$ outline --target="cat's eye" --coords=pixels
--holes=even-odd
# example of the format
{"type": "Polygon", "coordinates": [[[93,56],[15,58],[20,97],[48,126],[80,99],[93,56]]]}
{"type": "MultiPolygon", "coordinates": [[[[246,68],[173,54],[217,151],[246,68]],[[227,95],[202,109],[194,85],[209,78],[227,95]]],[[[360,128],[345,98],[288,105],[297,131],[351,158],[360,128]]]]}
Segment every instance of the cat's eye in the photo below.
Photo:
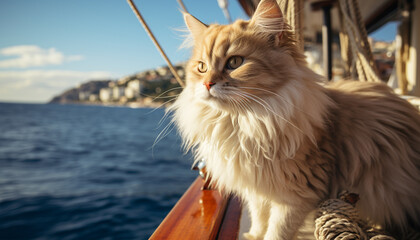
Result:
{"type": "Polygon", "coordinates": [[[242,64],[244,60],[244,58],[240,56],[234,56],[229,58],[226,64],[226,68],[232,70],[230,69],[235,69],[242,65],[242,64]]]}
{"type": "Polygon", "coordinates": [[[207,65],[203,62],[200,61],[198,64],[198,67],[197,68],[199,72],[204,73],[207,71],[207,65]]]}

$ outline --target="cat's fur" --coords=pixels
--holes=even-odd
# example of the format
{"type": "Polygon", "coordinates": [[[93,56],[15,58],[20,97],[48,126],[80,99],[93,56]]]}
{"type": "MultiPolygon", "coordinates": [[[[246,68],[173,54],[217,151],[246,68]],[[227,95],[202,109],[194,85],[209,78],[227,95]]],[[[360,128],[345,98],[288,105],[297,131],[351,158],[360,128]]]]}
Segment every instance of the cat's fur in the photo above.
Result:
{"type": "Polygon", "coordinates": [[[357,205],[362,215],[374,223],[403,232],[408,224],[420,226],[420,115],[416,109],[393,93],[388,87],[382,84],[349,81],[332,84],[326,87],[320,85],[322,79],[307,67],[304,57],[294,44],[293,34],[289,31],[276,2],[272,0],[263,0],[259,5],[253,18],[249,21],[237,21],[231,25],[205,25],[190,15],[185,14],[186,23],[194,38],[194,47],[192,57],[187,66],[187,85],[173,106],[174,118],[187,148],[193,150],[198,159],[206,159],[209,174],[218,188],[237,194],[248,203],[252,223],[251,230],[245,235],[249,239],[292,239],[306,215],[324,199],[337,196],[338,191],[347,190],[360,194],[360,201],[357,205]],[[232,56],[241,56],[245,61],[237,69],[226,69],[226,61],[232,56]],[[207,65],[206,73],[197,70],[200,60],[207,65]],[[214,82],[212,86],[204,86],[206,82],[214,82]]]}

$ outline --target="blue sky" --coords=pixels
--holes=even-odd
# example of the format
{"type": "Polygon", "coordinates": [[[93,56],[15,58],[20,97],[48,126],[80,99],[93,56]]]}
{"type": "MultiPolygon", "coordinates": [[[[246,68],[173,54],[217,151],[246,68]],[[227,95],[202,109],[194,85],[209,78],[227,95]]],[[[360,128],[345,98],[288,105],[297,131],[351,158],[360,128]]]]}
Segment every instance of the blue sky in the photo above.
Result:
{"type": "Polygon", "coordinates": [[[385,41],[389,42],[394,40],[397,32],[398,22],[394,22],[396,21],[392,22],[389,22],[383,26],[379,29],[374,32],[372,32],[369,36],[375,39],[376,40],[385,41]]]}
{"type": "MultiPolygon", "coordinates": [[[[0,101],[27,102],[46,102],[55,95],[90,79],[115,79],[144,70],[166,65],[164,61],[143,29],[125,0],[73,0],[69,1],[51,0],[1,0],[0,8],[0,101]]],[[[136,4],[171,60],[175,63],[188,60],[189,50],[178,50],[183,39],[178,29],[184,28],[183,18],[176,0],[135,0],[136,4]]],[[[216,0],[184,0],[187,9],[194,15],[206,23],[216,23],[226,24],[227,22],[216,0]]],[[[233,19],[247,18],[236,0],[229,0],[229,10],[233,19]]],[[[378,37],[390,35],[388,30],[383,34],[378,33],[378,37]]]]}

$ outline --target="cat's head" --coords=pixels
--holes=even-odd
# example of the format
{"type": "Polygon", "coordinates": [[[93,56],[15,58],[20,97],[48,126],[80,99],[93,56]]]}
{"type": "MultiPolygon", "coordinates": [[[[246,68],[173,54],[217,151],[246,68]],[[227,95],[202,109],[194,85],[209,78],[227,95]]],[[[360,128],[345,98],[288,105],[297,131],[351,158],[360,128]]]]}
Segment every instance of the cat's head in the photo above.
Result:
{"type": "Polygon", "coordinates": [[[254,102],[276,93],[281,88],[289,82],[297,66],[304,64],[304,58],[296,46],[293,34],[284,19],[276,0],[262,0],[258,6],[252,18],[248,21],[239,20],[229,25],[205,24],[189,14],[184,14],[186,24],[193,38],[193,51],[192,56],[187,66],[187,90],[194,95],[195,99],[219,108],[227,105],[242,108],[248,102],[254,102]]]}

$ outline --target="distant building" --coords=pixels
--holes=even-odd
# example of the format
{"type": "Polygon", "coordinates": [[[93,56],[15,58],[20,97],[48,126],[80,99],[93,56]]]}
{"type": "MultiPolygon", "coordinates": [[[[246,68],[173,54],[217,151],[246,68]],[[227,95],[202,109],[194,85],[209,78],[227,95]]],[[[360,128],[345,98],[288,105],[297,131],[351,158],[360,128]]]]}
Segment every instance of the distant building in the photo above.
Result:
{"type": "Polygon", "coordinates": [[[152,81],[156,80],[158,76],[157,72],[153,70],[149,70],[148,72],[147,70],[146,77],[145,75],[146,80],[152,81]]]}
{"type": "Polygon", "coordinates": [[[141,79],[146,77],[147,73],[146,75],[146,72],[141,72],[139,73],[138,73],[135,75],[137,79],[141,79]]]}
{"type": "Polygon", "coordinates": [[[89,97],[89,101],[92,102],[97,102],[99,100],[99,96],[96,94],[90,94],[89,97]]]}
{"type": "Polygon", "coordinates": [[[165,67],[167,66],[163,67],[160,67],[156,69],[156,72],[161,76],[165,76],[169,74],[169,67],[165,67]]]}
{"type": "Polygon", "coordinates": [[[149,97],[147,97],[143,99],[143,103],[146,105],[149,105],[153,102],[153,98],[149,97]]]}
{"type": "Polygon", "coordinates": [[[108,102],[112,100],[113,94],[113,92],[111,88],[104,88],[100,89],[99,97],[100,101],[104,102],[108,102]]]}
{"type": "Polygon", "coordinates": [[[116,82],[112,81],[110,83],[109,81],[108,87],[111,88],[115,87],[117,85],[116,82]]]}
{"type": "Polygon", "coordinates": [[[118,103],[123,103],[124,104],[128,102],[128,101],[127,97],[123,96],[121,97],[120,97],[118,101],[120,102],[118,103]]]}
{"type": "Polygon", "coordinates": [[[122,97],[124,96],[125,92],[125,88],[120,86],[114,86],[112,89],[112,96],[113,100],[118,100],[122,97]]]}
{"type": "Polygon", "coordinates": [[[369,37],[369,41],[371,45],[373,56],[380,79],[384,81],[388,81],[389,78],[392,73],[394,67],[395,57],[396,44],[395,41],[391,42],[377,41],[369,37]]]}
{"type": "Polygon", "coordinates": [[[117,81],[118,85],[124,85],[130,80],[131,76],[128,76],[124,77],[120,79],[117,81]]]}
{"type": "Polygon", "coordinates": [[[91,92],[82,91],[80,92],[79,93],[79,97],[78,95],[79,101],[87,101],[89,99],[90,93],[91,92]]]}
{"type": "Polygon", "coordinates": [[[183,68],[179,68],[178,70],[177,68],[177,74],[178,74],[180,78],[184,78],[185,76],[185,72],[183,68]]]}
{"type": "Polygon", "coordinates": [[[140,96],[140,94],[142,89],[142,85],[140,80],[136,79],[127,83],[127,87],[125,89],[125,97],[127,97],[127,99],[132,99],[141,97],[140,96]]]}

